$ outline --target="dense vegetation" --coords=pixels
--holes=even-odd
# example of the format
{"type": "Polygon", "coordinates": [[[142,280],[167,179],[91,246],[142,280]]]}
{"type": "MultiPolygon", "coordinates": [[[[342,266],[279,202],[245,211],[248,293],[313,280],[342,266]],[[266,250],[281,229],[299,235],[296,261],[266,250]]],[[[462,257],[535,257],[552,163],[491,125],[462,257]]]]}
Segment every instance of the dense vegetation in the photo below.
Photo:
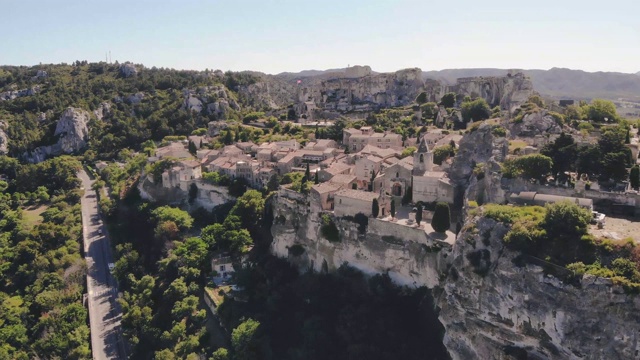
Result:
{"type": "Polygon", "coordinates": [[[87,323],[88,313],[82,303],[82,294],[84,293],[86,266],[81,256],[81,240],[82,230],[79,200],[81,195],[75,174],[81,165],[75,160],[67,157],[60,157],[35,165],[22,165],[10,158],[0,156],[0,173],[7,174],[9,179],[0,181],[0,359],[60,358],[71,359],[90,359],[89,330],[87,323]]]}
{"type": "Polygon", "coordinates": [[[597,238],[588,233],[588,226],[592,217],[590,212],[571,202],[562,202],[543,206],[525,206],[519,207],[491,204],[483,206],[482,214],[487,217],[506,224],[511,227],[503,240],[510,248],[560,266],[566,267],[577,276],[587,273],[599,276],[612,278],[626,287],[629,291],[640,291],[640,273],[637,269],[640,264],[640,247],[631,239],[616,241],[597,238]]]}

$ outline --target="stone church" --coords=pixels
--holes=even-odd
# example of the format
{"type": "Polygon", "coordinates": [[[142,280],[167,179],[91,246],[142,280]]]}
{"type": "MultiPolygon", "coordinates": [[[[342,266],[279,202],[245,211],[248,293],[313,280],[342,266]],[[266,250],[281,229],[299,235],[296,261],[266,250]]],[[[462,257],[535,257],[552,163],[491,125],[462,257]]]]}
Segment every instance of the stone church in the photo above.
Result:
{"type": "Polygon", "coordinates": [[[413,202],[442,202],[453,203],[454,199],[454,189],[446,173],[437,169],[433,162],[433,153],[429,147],[424,137],[420,141],[418,149],[414,154],[413,162],[412,181],[413,202]]]}

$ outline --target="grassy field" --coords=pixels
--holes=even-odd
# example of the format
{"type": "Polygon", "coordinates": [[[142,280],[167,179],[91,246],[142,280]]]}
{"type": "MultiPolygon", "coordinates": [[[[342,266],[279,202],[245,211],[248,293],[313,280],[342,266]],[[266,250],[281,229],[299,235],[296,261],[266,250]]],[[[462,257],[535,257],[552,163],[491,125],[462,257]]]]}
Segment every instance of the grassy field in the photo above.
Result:
{"type": "Polygon", "coordinates": [[[514,150],[517,148],[518,148],[522,151],[528,145],[526,142],[519,140],[513,140],[509,141],[509,152],[510,154],[514,154],[514,150]]]}
{"type": "Polygon", "coordinates": [[[44,211],[46,211],[48,207],[45,205],[41,205],[36,207],[30,207],[23,210],[23,218],[27,227],[32,228],[38,224],[42,223],[43,219],[41,215],[44,211]]]}

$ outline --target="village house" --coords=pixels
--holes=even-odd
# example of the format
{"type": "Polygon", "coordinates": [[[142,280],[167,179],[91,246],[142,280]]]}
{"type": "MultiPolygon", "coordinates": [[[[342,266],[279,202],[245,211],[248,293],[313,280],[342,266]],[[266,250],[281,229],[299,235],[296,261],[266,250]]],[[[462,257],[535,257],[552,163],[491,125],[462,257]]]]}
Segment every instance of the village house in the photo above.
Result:
{"type": "Polygon", "coordinates": [[[334,207],[334,196],[336,192],[345,187],[343,184],[339,184],[328,182],[322,183],[313,185],[310,192],[312,199],[318,204],[320,204],[321,209],[325,211],[333,211],[334,207]]]}
{"type": "Polygon", "coordinates": [[[353,167],[345,163],[337,162],[326,168],[321,168],[318,173],[319,181],[323,182],[328,181],[334,177],[341,174],[350,174],[352,168],[353,167]]]}
{"type": "Polygon", "coordinates": [[[378,200],[379,211],[378,215],[383,217],[388,215],[390,203],[387,196],[386,196],[381,192],[371,192],[359,190],[345,189],[341,189],[334,194],[334,214],[337,216],[354,216],[359,213],[361,213],[367,216],[372,216],[372,208],[374,199],[378,200]]]}
{"type": "Polygon", "coordinates": [[[162,186],[166,188],[178,187],[184,191],[188,190],[190,184],[202,177],[201,167],[200,162],[193,160],[184,160],[178,162],[175,166],[170,169],[164,171],[162,175],[162,186]]]}
{"type": "Polygon", "coordinates": [[[366,145],[372,145],[384,149],[394,149],[401,150],[403,147],[402,140],[402,136],[398,134],[386,132],[384,133],[375,133],[370,126],[366,126],[359,129],[343,129],[343,143],[347,148],[352,153],[361,151],[366,145]]]}

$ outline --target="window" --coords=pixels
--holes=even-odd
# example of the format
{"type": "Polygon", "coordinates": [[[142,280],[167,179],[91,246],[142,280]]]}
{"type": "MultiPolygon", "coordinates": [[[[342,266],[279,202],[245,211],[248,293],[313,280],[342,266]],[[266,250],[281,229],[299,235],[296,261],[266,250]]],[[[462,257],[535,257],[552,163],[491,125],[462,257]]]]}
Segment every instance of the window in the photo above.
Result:
{"type": "Polygon", "coordinates": [[[339,199],[339,204],[342,204],[342,199],[339,199]]]}
{"type": "Polygon", "coordinates": [[[220,265],[220,270],[218,271],[223,272],[225,271],[225,265],[220,265]]]}
{"type": "Polygon", "coordinates": [[[419,161],[420,163],[424,163],[424,154],[420,154],[419,161]]]}
{"type": "Polygon", "coordinates": [[[399,172],[396,173],[396,178],[399,178],[399,172]]]}

